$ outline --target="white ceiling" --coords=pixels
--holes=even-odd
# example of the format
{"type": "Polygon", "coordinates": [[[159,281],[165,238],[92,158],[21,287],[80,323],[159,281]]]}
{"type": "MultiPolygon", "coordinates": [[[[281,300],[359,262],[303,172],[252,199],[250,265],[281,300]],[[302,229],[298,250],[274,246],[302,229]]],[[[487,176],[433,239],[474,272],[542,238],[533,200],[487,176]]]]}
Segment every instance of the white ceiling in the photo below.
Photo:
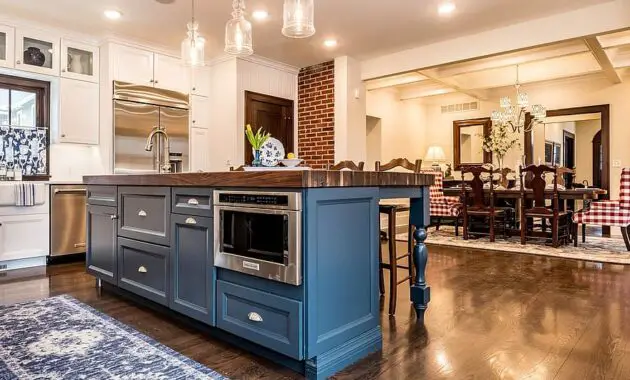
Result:
{"type": "Polygon", "coordinates": [[[612,84],[619,83],[628,75],[630,68],[630,29],[591,38],[577,39],[515,52],[506,53],[484,58],[426,69],[419,69],[414,72],[401,74],[366,82],[367,90],[372,91],[383,89],[397,91],[401,100],[423,99],[448,94],[462,94],[482,100],[489,99],[492,91],[496,92],[515,84],[518,69],[520,83],[525,84],[563,81],[592,76],[606,76],[612,84]]]}
{"type": "MultiPolygon", "coordinates": [[[[437,17],[437,5],[442,0],[315,0],[317,35],[306,40],[294,40],[283,37],[280,31],[282,22],[282,0],[246,0],[247,9],[266,9],[271,15],[270,19],[262,23],[254,22],[254,46],[256,54],[300,67],[321,62],[336,56],[348,55],[364,59],[404,49],[479,32],[613,0],[454,0],[458,10],[449,17],[437,17]],[[321,47],[323,40],[332,36],[339,40],[339,46],[333,51],[321,47]]],[[[190,0],[176,0],[171,4],[161,4],[153,0],[0,0],[0,13],[98,36],[110,34],[156,44],[176,51],[185,35],[185,25],[190,16],[190,0]],[[102,18],[103,9],[116,8],[124,13],[123,18],[115,23],[102,18]]],[[[208,41],[207,58],[221,54],[225,24],[230,17],[232,0],[197,0],[197,18],[208,41]]]]}

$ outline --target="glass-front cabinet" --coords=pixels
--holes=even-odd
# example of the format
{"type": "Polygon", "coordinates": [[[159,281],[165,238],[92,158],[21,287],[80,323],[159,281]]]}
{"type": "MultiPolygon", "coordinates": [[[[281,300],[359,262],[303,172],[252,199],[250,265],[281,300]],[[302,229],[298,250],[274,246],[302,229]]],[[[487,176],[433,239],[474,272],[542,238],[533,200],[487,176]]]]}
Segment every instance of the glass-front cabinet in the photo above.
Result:
{"type": "Polygon", "coordinates": [[[0,67],[14,67],[14,29],[11,27],[0,25],[0,67]]]}
{"type": "Polygon", "coordinates": [[[88,45],[65,39],[63,39],[61,45],[61,76],[67,78],[94,82],[98,82],[99,72],[99,52],[98,47],[88,45]]]}
{"type": "Polygon", "coordinates": [[[59,75],[59,63],[60,39],[47,33],[18,29],[16,32],[16,63],[15,68],[17,69],[50,75],[59,75]]]}

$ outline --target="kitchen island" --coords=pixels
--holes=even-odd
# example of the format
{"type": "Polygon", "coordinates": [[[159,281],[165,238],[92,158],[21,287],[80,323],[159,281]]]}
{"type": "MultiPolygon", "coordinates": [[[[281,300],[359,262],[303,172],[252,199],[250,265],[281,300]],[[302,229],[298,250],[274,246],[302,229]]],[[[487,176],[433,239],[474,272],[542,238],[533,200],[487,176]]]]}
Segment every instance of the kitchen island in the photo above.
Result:
{"type": "Polygon", "coordinates": [[[429,189],[434,177],[422,174],[309,170],[302,171],[225,172],[148,175],[86,176],[83,181],[88,187],[87,231],[88,235],[87,271],[102,281],[218,329],[225,338],[242,347],[306,374],[309,379],[324,379],[383,347],[379,322],[379,199],[409,198],[411,207],[411,223],[416,227],[413,257],[416,274],[409,293],[421,323],[430,298],[430,290],[425,280],[427,253],[424,243],[429,216],[429,189]]]}

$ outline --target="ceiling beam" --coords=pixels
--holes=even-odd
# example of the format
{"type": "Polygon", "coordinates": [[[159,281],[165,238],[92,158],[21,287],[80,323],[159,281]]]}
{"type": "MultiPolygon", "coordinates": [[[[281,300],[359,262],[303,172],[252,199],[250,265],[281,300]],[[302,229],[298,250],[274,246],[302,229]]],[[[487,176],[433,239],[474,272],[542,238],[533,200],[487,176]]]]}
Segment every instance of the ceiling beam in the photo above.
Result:
{"type": "Polygon", "coordinates": [[[593,36],[584,38],[585,43],[601,67],[605,75],[613,84],[617,84],[622,83],[622,80],[602,46],[597,37],[593,36]]]}
{"type": "Polygon", "coordinates": [[[487,93],[479,91],[475,91],[464,89],[455,84],[447,82],[435,75],[426,71],[418,71],[420,74],[425,76],[435,82],[440,84],[445,87],[447,87],[456,91],[467,95],[475,99],[480,100],[487,100],[487,93]]]}

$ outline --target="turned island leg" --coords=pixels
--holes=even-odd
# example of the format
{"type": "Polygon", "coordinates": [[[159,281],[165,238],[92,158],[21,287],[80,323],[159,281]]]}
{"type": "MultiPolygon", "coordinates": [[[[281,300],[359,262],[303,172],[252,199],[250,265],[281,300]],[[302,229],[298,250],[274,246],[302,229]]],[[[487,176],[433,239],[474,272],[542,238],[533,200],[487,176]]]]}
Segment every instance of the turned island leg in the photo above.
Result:
{"type": "Polygon", "coordinates": [[[426,268],[428,260],[428,251],[424,243],[427,237],[426,227],[429,220],[429,187],[423,188],[423,196],[420,198],[415,198],[411,199],[411,222],[415,229],[413,236],[414,240],[413,255],[413,262],[415,269],[415,277],[411,289],[411,300],[415,308],[418,320],[424,322],[424,315],[430,301],[430,288],[426,281],[426,268]]]}

